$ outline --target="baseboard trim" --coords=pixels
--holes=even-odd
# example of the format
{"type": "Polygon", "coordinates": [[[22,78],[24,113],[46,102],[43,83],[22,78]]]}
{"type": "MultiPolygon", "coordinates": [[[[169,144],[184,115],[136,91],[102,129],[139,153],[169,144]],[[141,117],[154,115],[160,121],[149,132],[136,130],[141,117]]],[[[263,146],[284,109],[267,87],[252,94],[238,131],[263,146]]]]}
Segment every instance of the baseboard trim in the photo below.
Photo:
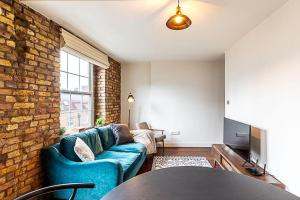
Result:
{"type": "Polygon", "coordinates": [[[165,143],[165,147],[212,147],[212,143],[165,143]]]}

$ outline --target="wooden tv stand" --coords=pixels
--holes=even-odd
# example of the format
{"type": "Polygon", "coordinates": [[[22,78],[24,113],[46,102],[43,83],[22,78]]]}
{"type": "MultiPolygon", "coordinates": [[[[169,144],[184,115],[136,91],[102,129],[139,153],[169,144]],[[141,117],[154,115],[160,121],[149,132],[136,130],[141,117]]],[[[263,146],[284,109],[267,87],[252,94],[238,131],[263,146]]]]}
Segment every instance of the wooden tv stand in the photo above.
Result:
{"type": "MultiPolygon", "coordinates": [[[[254,176],[247,170],[242,166],[244,162],[244,159],[243,159],[236,153],[231,149],[225,145],[223,144],[214,144],[212,147],[212,153],[213,155],[215,168],[219,167],[224,170],[232,171],[237,173],[249,176],[265,182],[274,185],[283,189],[285,189],[285,185],[279,181],[273,176],[269,174],[266,171],[266,175],[258,176],[254,176]]],[[[260,171],[263,171],[263,168],[259,168],[260,171]]]]}

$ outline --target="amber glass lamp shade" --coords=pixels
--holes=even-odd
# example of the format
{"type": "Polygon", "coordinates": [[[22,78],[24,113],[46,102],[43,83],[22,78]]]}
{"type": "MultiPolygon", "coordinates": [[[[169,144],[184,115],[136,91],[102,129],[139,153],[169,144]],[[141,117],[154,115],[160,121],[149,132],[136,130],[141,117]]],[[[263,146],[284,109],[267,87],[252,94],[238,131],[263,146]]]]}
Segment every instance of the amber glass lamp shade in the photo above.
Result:
{"type": "Polygon", "coordinates": [[[182,14],[180,6],[178,4],[177,8],[176,15],[171,16],[166,23],[166,26],[171,29],[174,30],[182,30],[188,28],[192,23],[192,21],[187,16],[182,14]]]}

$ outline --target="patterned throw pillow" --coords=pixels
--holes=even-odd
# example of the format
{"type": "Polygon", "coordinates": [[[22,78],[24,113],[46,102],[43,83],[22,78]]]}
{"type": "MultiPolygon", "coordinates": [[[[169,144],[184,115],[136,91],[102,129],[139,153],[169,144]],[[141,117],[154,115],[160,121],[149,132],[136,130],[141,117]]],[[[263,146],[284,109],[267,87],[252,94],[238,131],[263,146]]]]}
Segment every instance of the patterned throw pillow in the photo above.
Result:
{"type": "Polygon", "coordinates": [[[74,151],[78,157],[79,157],[81,161],[85,162],[86,161],[91,161],[95,160],[95,157],[93,153],[89,147],[83,140],[78,137],[77,137],[74,148],[74,151]]]}

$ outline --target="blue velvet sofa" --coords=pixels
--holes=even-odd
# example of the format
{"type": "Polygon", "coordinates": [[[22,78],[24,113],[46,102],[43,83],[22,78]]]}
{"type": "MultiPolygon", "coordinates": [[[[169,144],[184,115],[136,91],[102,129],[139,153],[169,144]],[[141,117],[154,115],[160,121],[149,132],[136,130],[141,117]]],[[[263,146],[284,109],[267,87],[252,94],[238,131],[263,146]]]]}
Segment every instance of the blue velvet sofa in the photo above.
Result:
{"type": "MultiPolygon", "coordinates": [[[[61,141],[61,142],[42,150],[42,159],[49,185],[68,183],[95,183],[96,185],[95,189],[78,190],[77,198],[75,199],[82,200],[100,199],[108,192],[121,183],[135,176],[142,165],[146,157],[146,149],[144,145],[139,143],[130,143],[117,146],[110,126],[105,127],[97,128],[65,137],[61,141]],[[91,149],[94,152],[93,146],[95,142],[94,138],[96,133],[99,135],[104,151],[95,156],[95,161],[85,162],[81,162],[74,151],[75,142],[77,137],[80,137],[91,149]]],[[[67,190],[62,192],[57,192],[54,194],[55,198],[66,199],[70,196],[71,192],[67,190]]]]}

